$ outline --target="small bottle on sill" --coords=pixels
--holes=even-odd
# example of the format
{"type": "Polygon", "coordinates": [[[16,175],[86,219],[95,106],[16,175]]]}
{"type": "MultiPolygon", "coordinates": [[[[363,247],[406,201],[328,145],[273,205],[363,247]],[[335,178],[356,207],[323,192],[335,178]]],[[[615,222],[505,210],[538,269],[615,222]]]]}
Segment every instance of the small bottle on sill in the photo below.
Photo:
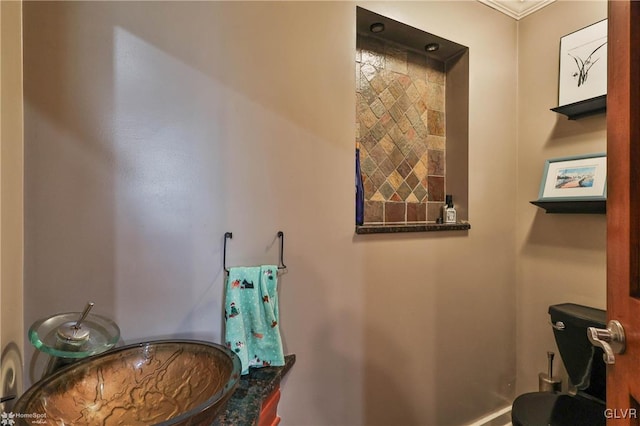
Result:
{"type": "Polygon", "coordinates": [[[447,223],[456,223],[457,221],[457,215],[456,211],[454,207],[452,195],[446,195],[446,207],[444,211],[444,222],[447,223]]]}

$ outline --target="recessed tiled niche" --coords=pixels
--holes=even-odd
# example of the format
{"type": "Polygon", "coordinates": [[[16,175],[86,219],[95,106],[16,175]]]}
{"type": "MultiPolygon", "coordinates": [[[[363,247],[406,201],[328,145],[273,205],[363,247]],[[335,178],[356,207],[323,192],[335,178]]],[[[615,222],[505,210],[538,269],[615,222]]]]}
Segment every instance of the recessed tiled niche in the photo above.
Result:
{"type": "Polygon", "coordinates": [[[411,230],[468,229],[468,226],[424,226],[435,223],[440,214],[446,194],[453,194],[459,222],[467,223],[468,175],[467,169],[468,103],[468,48],[357,7],[356,78],[357,111],[356,142],[360,149],[361,176],[364,188],[364,225],[356,228],[357,233],[398,231],[399,226],[411,230]],[[426,52],[425,45],[436,42],[440,49],[431,53],[426,52]],[[385,31],[372,34],[371,25],[382,24],[385,31]]]}

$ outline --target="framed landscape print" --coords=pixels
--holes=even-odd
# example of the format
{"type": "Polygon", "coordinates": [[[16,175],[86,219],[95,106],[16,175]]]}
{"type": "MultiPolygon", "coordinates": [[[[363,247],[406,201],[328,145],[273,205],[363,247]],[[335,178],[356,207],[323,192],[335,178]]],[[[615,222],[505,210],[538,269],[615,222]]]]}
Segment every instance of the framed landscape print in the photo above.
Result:
{"type": "Polygon", "coordinates": [[[578,156],[550,159],[545,162],[544,170],[539,193],[539,200],[572,200],[576,201],[585,200],[606,200],[606,185],[607,169],[606,154],[601,153],[578,156]]]}

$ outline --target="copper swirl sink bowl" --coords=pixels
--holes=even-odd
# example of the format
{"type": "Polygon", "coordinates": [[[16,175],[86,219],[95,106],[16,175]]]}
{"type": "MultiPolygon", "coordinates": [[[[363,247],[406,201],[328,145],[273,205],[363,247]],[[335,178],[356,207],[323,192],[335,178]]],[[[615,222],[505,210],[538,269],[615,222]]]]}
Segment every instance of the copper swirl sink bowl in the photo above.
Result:
{"type": "Polygon", "coordinates": [[[234,391],[240,378],[241,366],[239,358],[224,346],[204,341],[190,340],[161,340],[124,346],[77,362],[36,383],[20,397],[13,408],[12,412],[30,416],[19,419],[27,424],[72,425],[128,425],[210,425],[216,417],[234,391]]]}

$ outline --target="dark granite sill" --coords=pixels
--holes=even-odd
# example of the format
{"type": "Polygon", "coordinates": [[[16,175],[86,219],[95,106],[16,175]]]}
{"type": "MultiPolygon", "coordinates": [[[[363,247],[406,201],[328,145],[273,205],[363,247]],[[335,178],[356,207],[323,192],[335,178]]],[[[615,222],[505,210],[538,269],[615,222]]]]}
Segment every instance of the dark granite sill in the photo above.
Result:
{"type": "Polygon", "coordinates": [[[285,355],[285,365],[281,367],[250,368],[248,375],[242,376],[238,385],[234,393],[228,401],[225,409],[214,422],[212,426],[224,426],[257,425],[263,401],[277,388],[281,381],[295,363],[296,358],[295,354],[285,355]]]}
{"type": "Polygon", "coordinates": [[[466,222],[461,222],[457,223],[446,223],[442,224],[432,223],[403,224],[395,225],[366,225],[356,226],[355,234],[368,234],[391,233],[420,232],[449,231],[460,231],[469,230],[471,227],[470,223],[466,222]]]}

